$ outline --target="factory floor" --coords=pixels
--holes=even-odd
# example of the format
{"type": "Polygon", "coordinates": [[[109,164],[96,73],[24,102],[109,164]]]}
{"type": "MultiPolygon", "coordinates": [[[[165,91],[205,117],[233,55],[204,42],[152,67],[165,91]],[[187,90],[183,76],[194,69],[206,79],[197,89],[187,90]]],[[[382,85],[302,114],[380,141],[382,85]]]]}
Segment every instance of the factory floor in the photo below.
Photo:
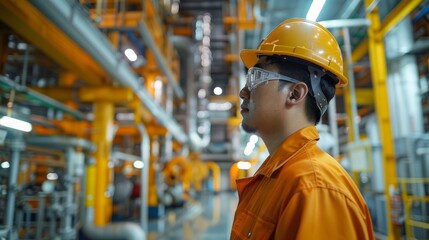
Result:
{"type": "Polygon", "coordinates": [[[222,192],[218,194],[207,193],[200,196],[195,200],[189,201],[182,208],[171,208],[166,210],[164,216],[158,219],[153,219],[149,220],[149,227],[148,240],[225,240],[229,239],[230,232],[235,210],[237,205],[238,199],[236,192],[222,192]]]}

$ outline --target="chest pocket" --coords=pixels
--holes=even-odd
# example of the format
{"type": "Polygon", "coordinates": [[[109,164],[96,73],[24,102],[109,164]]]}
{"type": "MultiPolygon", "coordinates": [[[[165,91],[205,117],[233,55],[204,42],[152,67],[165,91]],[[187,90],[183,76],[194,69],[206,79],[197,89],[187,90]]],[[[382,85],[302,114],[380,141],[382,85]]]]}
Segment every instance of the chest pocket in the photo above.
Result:
{"type": "Polygon", "coordinates": [[[273,235],[273,232],[275,228],[275,224],[262,219],[251,213],[247,212],[242,212],[238,217],[234,223],[232,230],[232,235],[231,240],[242,239],[266,240],[271,239],[273,235]]]}

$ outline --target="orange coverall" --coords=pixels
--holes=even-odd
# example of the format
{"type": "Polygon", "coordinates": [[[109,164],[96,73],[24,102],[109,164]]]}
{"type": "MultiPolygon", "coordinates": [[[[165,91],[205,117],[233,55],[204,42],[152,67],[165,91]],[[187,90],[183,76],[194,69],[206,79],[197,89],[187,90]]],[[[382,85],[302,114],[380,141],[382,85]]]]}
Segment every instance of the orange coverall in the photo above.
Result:
{"type": "Polygon", "coordinates": [[[255,239],[259,240],[270,239],[300,239],[304,240],[323,239],[335,240],[374,239],[370,214],[366,204],[358,189],[347,173],[337,161],[318,147],[316,143],[319,138],[316,128],[312,126],[301,129],[287,138],[273,155],[268,157],[252,178],[237,179],[237,186],[239,201],[235,215],[230,239],[255,239]]]}

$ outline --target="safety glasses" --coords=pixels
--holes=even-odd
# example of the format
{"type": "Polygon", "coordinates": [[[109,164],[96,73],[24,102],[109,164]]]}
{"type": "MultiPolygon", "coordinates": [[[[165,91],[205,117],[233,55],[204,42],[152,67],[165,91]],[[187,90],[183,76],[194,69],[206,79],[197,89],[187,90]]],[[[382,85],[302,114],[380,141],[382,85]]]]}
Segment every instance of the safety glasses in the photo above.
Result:
{"type": "Polygon", "coordinates": [[[260,85],[264,83],[266,83],[270,80],[280,80],[289,82],[293,83],[297,83],[301,82],[297,80],[280,74],[275,72],[268,71],[257,67],[251,67],[253,68],[249,68],[247,75],[247,83],[246,83],[249,90],[250,91],[254,90],[256,88],[260,85]]]}

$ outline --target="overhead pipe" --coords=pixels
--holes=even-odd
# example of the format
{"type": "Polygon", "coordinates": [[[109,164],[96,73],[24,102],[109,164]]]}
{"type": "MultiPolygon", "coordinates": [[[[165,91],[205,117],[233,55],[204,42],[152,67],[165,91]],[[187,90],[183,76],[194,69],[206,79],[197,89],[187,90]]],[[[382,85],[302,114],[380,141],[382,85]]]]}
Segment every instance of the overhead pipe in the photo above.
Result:
{"type": "Polygon", "coordinates": [[[144,19],[142,19],[139,23],[138,28],[143,39],[143,40],[148,46],[153,53],[158,64],[164,74],[166,75],[167,79],[172,86],[175,94],[179,99],[183,99],[184,98],[184,94],[177,82],[166,61],[160,50],[156,44],[154,40],[150,30],[147,25],[144,19]]]}
{"type": "Polygon", "coordinates": [[[79,4],[71,1],[65,1],[47,0],[43,1],[33,0],[29,1],[38,9],[63,31],[93,58],[108,72],[111,77],[124,86],[130,87],[143,104],[155,117],[164,127],[168,129],[177,140],[182,143],[187,142],[188,138],[179,124],[160,107],[152,98],[133,71],[127,62],[120,58],[106,37],[96,28],[88,17],[82,11],[79,4]]]}
{"type": "Polygon", "coordinates": [[[15,89],[18,93],[24,93],[27,97],[37,101],[46,106],[52,108],[56,109],[69,114],[80,120],[85,118],[83,114],[80,112],[69,107],[64,104],[42,94],[30,89],[25,86],[19,84],[4,76],[0,76],[0,86],[3,90],[8,91],[11,89],[15,89]]]}
{"type": "Polygon", "coordinates": [[[210,133],[208,130],[201,138],[197,132],[197,104],[195,84],[194,67],[194,63],[193,54],[190,47],[191,43],[188,38],[175,36],[172,39],[173,46],[178,50],[185,60],[185,66],[181,69],[185,69],[186,77],[186,96],[187,100],[186,119],[186,124],[188,131],[188,136],[190,145],[195,148],[202,148],[207,147],[210,141],[210,133]]]}
{"type": "Polygon", "coordinates": [[[30,145],[53,148],[64,150],[66,150],[70,147],[75,147],[73,148],[79,147],[86,151],[91,152],[92,152],[96,149],[95,145],[91,142],[85,139],[81,138],[66,137],[52,136],[30,136],[26,138],[26,142],[30,145]]]}

